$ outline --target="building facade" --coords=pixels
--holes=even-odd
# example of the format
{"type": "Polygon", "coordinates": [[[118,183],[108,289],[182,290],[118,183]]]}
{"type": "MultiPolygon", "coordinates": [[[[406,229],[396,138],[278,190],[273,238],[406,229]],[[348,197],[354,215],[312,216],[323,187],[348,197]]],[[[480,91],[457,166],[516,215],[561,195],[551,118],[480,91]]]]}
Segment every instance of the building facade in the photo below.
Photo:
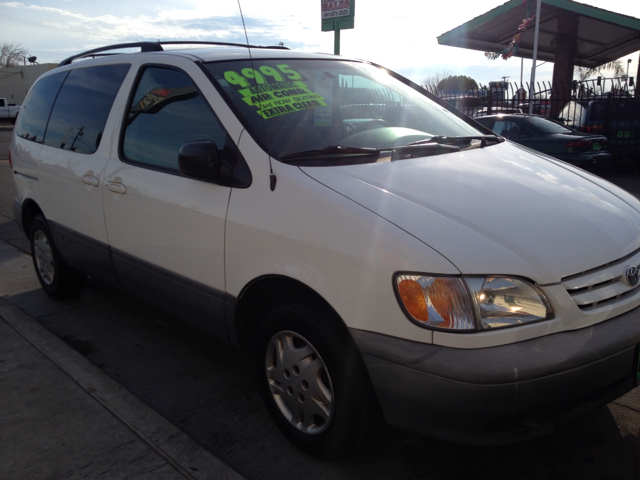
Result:
{"type": "Polygon", "coordinates": [[[44,64],[38,64],[4,68],[0,68],[0,97],[7,98],[10,104],[21,104],[24,100],[29,90],[39,76],[48,71],[56,67],[57,63],[48,63],[44,64]]]}

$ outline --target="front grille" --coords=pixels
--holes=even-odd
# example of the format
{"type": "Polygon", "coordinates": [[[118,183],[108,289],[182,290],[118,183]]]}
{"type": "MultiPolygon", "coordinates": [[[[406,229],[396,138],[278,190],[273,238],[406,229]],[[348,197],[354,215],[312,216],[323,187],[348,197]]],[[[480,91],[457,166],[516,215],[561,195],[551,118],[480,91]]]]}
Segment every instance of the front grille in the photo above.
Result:
{"type": "Polygon", "coordinates": [[[562,284],[579,308],[586,311],[606,305],[614,304],[635,293],[638,286],[629,286],[624,279],[627,266],[639,267],[640,263],[640,249],[621,259],[581,273],[562,278],[562,284]]]}

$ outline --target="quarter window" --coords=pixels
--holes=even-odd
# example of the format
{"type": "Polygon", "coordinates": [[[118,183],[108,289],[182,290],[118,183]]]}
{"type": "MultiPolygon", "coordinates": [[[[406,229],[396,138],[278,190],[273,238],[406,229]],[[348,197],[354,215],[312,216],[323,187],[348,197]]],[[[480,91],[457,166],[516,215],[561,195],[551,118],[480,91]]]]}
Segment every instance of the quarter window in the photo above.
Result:
{"type": "Polygon", "coordinates": [[[62,72],[40,79],[33,87],[21,108],[15,128],[17,136],[39,143],[43,143],[48,120],[55,100],[62,84],[68,72],[62,72]]]}
{"type": "Polygon", "coordinates": [[[180,149],[184,144],[197,141],[213,141],[220,151],[224,148],[227,137],[226,132],[193,82],[185,73],[172,69],[156,67],[150,67],[145,69],[139,81],[127,114],[122,151],[125,158],[136,163],[170,171],[178,171],[178,156],[180,149]]]}

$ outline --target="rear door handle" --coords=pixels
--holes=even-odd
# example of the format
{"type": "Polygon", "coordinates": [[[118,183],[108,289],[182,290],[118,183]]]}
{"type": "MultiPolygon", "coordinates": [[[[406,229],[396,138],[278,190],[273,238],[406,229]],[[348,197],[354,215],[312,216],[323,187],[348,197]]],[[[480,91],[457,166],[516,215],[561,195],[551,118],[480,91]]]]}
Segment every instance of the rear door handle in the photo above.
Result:
{"type": "Polygon", "coordinates": [[[122,183],[108,182],[107,185],[107,189],[112,192],[114,193],[121,194],[126,194],[126,188],[122,183]]]}

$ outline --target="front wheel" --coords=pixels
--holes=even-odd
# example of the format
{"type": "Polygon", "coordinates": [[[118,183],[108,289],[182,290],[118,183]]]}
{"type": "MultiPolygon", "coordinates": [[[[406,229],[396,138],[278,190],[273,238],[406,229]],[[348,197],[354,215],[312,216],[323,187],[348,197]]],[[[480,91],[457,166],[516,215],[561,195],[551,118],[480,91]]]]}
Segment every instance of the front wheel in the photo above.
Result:
{"type": "Polygon", "coordinates": [[[61,257],[55,246],[51,232],[47,223],[43,216],[39,215],[32,220],[30,231],[30,239],[33,262],[38,279],[44,291],[50,296],[57,299],[65,299],[77,296],[85,289],[87,275],[68,266],[61,257]]]}
{"type": "Polygon", "coordinates": [[[344,327],[335,329],[335,322],[327,321],[332,314],[324,309],[320,309],[293,302],[282,302],[268,311],[261,319],[254,347],[254,362],[262,396],[274,422],[290,441],[305,452],[322,459],[337,459],[349,453],[363,434],[376,425],[375,399],[362,359],[355,345],[344,327]]]}

